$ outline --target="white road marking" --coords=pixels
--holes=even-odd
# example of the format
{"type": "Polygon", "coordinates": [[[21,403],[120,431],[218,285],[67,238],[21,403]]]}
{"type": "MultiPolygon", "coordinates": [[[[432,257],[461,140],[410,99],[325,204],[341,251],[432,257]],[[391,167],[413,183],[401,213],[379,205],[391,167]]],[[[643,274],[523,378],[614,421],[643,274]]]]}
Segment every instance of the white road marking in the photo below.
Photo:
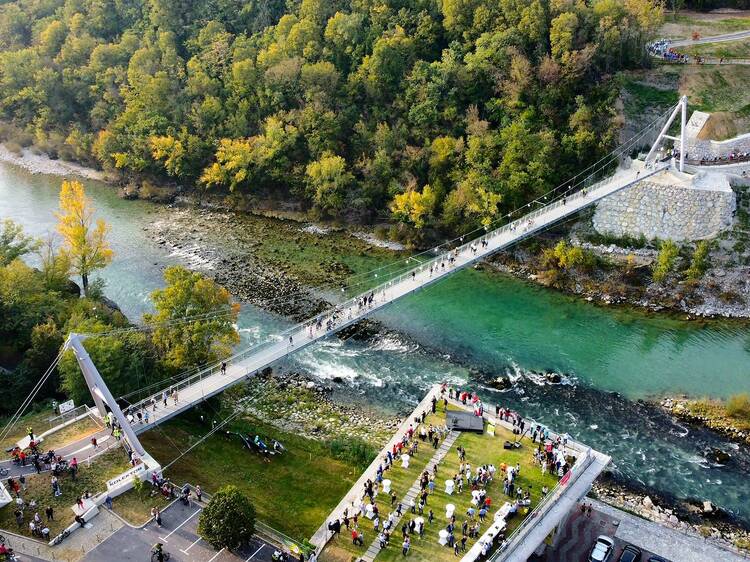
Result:
{"type": "Polygon", "coordinates": [[[178,530],[197,514],[202,510],[200,509],[199,509],[192,514],[184,521],[178,526],[174,529],[168,534],[164,537],[160,537],[158,538],[166,543],[168,538],[178,530]]]}
{"type": "Polygon", "coordinates": [[[183,551],[181,548],[181,552],[185,553],[183,554],[188,554],[188,551],[196,544],[202,540],[201,536],[200,538],[199,536],[198,539],[185,549],[183,551]]]}
{"type": "Polygon", "coordinates": [[[219,556],[225,549],[226,548],[223,548],[215,554],[208,562],[211,562],[219,556]]]}
{"type": "Polygon", "coordinates": [[[244,562],[248,562],[256,556],[265,546],[265,544],[263,544],[244,562]]]}
{"type": "MultiPolygon", "coordinates": [[[[66,455],[66,457],[70,457],[75,456],[80,453],[89,449],[93,448],[94,447],[90,443],[85,446],[73,452],[66,455]]],[[[111,436],[107,436],[97,441],[99,445],[110,438],[111,436]]]]}

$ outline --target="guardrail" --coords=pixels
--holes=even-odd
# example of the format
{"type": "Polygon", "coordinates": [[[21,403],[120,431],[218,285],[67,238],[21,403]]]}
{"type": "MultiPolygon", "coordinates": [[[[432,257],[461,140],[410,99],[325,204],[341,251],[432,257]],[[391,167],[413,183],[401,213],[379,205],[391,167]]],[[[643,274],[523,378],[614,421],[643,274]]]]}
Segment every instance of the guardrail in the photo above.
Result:
{"type": "Polygon", "coordinates": [[[564,493],[569,488],[575,483],[593,461],[593,456],[590,448],[587,448],[584,455],[576,460],[574,466],[570,469],[571,475],[565,484],[561,484],[562,480],[548,493],[526,517],[518,527],[511,533],[500,547],[489,559],[492,562],[499,562],[504,559],[505,555],[511,553],[514,549],[516,545],[523,541],[526,537],[533,529],[537,522],[541,521],[544,516],[564,493]]]}
{"type": "MultiPolygon", "coordinates": [[[[585,199],[616,180],[621,181],[617,176],[611,176],[597,182],[592,179],[582,182],[582,187],[578,191],[559,197],[557,201],[541,207],[505,225],[460,245],[433,258],[422,262],[417,266],[365,292],[364,294],[381,295],[386,291],[419,273],[438,268],[452,255],[457,257],[474,245],[492,241],[511,232],[519,231],[519,235],[514,236],[516,241],[532,235],[542,226],[534,227],[534,222],[537,218],[563,206],[570,204],[572,210],[578,200],[585,199]]],[[[258,355],[285,340],[293,334],[312,332],[322,329],[324,333],[352,324],[373,310],[369,306],[360,311],[358,304],[363,295],[357,295],[338,304],[313,318],[295,325],[273,337],[224,359],[228,363],[238,363],[254,355],[258,355]]],[[[175,390],[179,393],[183,389],[220,372],[222,362],[218,362],[169,387],[168,392],[175,390]]],[[[132,405],[126,409],[134,412],[141,408],[161,399],[162,390],[132,405]]],[[[640,177],[624,184],[635,183],[669,166],[665,164],[645,171],[640,177]]],[[[485,256],[485,252],[477,252],[474,257],[467,259],[464,266],[474,263],[485,256]]],[[[441,279],[444,274],[438,269],[434,280],[441,279]]],[[[290,345],[291,350],[298,348],[290,345]]],[[[250,367],[248,371],[256,370],[250,367]]]]}

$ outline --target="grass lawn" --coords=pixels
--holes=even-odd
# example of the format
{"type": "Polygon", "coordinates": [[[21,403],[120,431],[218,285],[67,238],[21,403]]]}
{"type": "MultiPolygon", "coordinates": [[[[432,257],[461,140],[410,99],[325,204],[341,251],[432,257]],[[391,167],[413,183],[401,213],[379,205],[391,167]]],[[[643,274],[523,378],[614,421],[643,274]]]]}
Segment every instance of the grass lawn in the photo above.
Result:
{"type": "MultiPolygon", "coordinates": [[[[461,444],[466,450],[466,460],[474,468],[479,465],[493,463],[498,469],[498,475],[488,487],[488,497],[492,498],[492,515],[508,498],[503,495],[502,477],[499,468],[502,463],[509,465],[520,464],[521,470],[516,482],[525,489],[531,488],[532,509],[540,501],[542,488],[545,484],[550,490],[557,484],[557,477],[549,474],[542,474],[532,455],[536,447],[528,437],[523,439],[523,447],[511,450],[503,450],[503,441],[516,439],[511,432],[498,427],[494,437],[486,434],[462,433],[439,467],[435,490],[428,500],[427,508],[434,510],[435,520],[432,525],[427,524],[424,538],[412,537],[412,545],[408,559],[430,562],[438,560],[455,560],[453,550],[438,544],[438,532],[446,526],[445,507],[450,502],[456,506],[456,536],[460,539],[461,533],[460,529],[471,501],[470,491],[465,487],[463,493],[449,496],[444,492],[444,481],[458,472],[459,464],[456,448],[461,444]]],[[[350,535],[344,533],[326,547],[321,560],[329,562],[348,562],[362,555],[376,537],[370,521],[365,519],[359,522],[365,536],[365,546],[361,547],[352,545],[350,535]]],[[[435,452],[429,445],[420,443],[420,451],[410,464],[410,469],[403,469],[399,462],[384,475],[392,481],[392,486],[400,500],[418,477],[435,452]]],[[[389,561],[402,559],[400,526],[414,516],[407,513],[392,534],[390,546],[378,555],[377,560],[389,561]]],[[[428,417],[425,423],[444,424],[444,413],[440,404],[437,415],[428,417]]],[[[507,535],[522,522],[522,516],[518,515],[508,521],[507,535]]],[[[380,501],[382,518],[387,517],[391,502],[380,501]]],[[[489,525],[492,517],[488,517],[480,531],[480,536],[489,525]]],[[[474,544],[475,538],[467,541],[467,550],[474,544]]]]}
{"type": "MultiPolygon", "coordinates": [[[[37,405],[38,409],[25,415],[15,423],[13,428],[7,437],[0,442],[0,446],[4,449],[14,446],[16,442],[27,435],[27,427],[31,426],[37,435],[50,429],[49,419],[55,417],[51,407],[51,403],[37,405]]],[[[95,433],[99,427],[89,416],[79,421],[67,426],[45,438],[43,442],[43,450],[58,448],[63,445],[95,433]]],[[[3,426],[8,420],[3,420],[3,426]]]]}
{"type": "Polygon", "coordinates": [[[676,15],[666,14],[663,27],[658,33],[658,37],[668,37],[674,39],[682,39],[691,38],[693,32],[698,32],[702,37],[706,37],[750,29],[750,12],[741,12],[730,14],[699,13],[686,11],[676,15]]]}
{"type": "MultiPolygon", "coordinates": [[[[4,450],[15,445],[16,442],[27,435],[27,427],[31,426],[36,434],[40,434],[50,428],[49,419],[55,417],[56,414],[52,411],[51,403],[34,405],[37,409],[24,415],[21,419],[16,422],[7,437],[0,441],[0,446],[4,450]]],[[[4,426],[10,419],[3,419],[0,425],[4,426]]]]}
{"type": "Polygon", "coordinates": [[[729,59],[734,58],[750,58],[750,40],[743,40],[741,41],[731,41],[716,43],[701,44],[685,48],[684,52],[691,56],[722,57],[729,59]]]}
{"type": "MultiPolygon", "coordinates": [[[[258,455],[246,449],[238,437],[221,434],[214,435],[173,464],[164,474],[176,483],[190,482],[210,493],[227,484],[235,484],[254,501],[259,520],[300,541],[308,539],[325,519],[357,478],[361,470],[354,465],[334,458],[326,444],[284,432],[253,420],[242,420],[231,424],[231,430],[273,437],[283,443],[287,450],[283,455],[266,462],[258,455]]],[[[147,451],[164,466],[179,455],[173,444],[184,450],[207,432],[211,428],[189,419],[180,418],[165,424],[160,429],[150,431],[139,437],[147,451]]]]}
{"type": "Polygon", "coordinates": [[[101,428],[90,417],[86,417],[59,430],[53,433],[43,440],[42,447],[44,450],[55,449],[70,443],[89,436],[97,432],[101,428]]]}
{"type": "Polygon", "coordinates": [[[162,510],[172,501],[165,498],[160,494],[152,495],[152,486],[146,483],[142,489],[138,491],[133,489],[117,497],[113,498],[113,511],[132,525],[137,526],[141,526],[147,522],[150,518],[150,511],[152,507],[157,507],[162,510]]]}
{"type": "MultiPolygon", "coordinates": [[[[78,476],[75,482],[68,475],[64,475],[59,478],[62,493],[61,497],[54,497],[50,484],[51,473],[45,473],[27,477],[27,490],[23,495],[27,505],[24,511],[24,523],[19,530],[14,516],[15,504],[12,503],[0,509],[0,528],[4,528],[23,535],[29,535],[28,523],[34,517],[34,511],[28,507],[29,502],[36,500],[37,510],[44,520],[44,511],[47,506],[52,506],[55,513],[55,520],[49,524],[51,536],[55,536],[74,521],[75,514],[71,508],[79,497],[87,490],[93,495],[106,490],[106,481],[130,468],[125,450],[117,446],[95,458],[88,468],[85,462],[80,462],[78,476]]],[[[11,473],[11,477],[15,479],[17,476],[11,473]]]]}

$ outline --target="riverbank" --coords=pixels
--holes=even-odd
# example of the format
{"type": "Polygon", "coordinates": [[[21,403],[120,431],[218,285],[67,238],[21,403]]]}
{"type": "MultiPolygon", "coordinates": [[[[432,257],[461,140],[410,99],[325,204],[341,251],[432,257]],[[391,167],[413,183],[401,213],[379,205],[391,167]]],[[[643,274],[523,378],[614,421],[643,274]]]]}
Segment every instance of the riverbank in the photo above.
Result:
{"type": "Polygon", "coordinates": [[[86,167],[75,163],[61,160],[54,160],[42,153],[38,153],[27,148],[21,149],[21,154],[9,150],[4,144],[0,143],[0,162],[5,162],[19,167],[32,174],[41,174],[68,177],[77,177],[106,182],[111,182],[114,178],[105,172],[86,167]]]}
{"type": "MultiPolygon", "coordinates": [[[[661,407],[666,411],[677,418],[690,424],[708,428],[726,437],[734,442],[750,446],[750,416],[746,413],[742,415],[733,414],[733,408],[725,401],[706,399],[690,399],[686,397],[666,397],[660,403],[661,407]]],[[[747,401],[747,396],[739,395],[729,400],[747,401]]],[[[746,404],[737,404],[737,409],[749,409],[750,405],[746,404]]]]}
{"type": "MultiPolygon", "coordinates": [[[[653,312],[669,312],[682,315],[688,320],[707,318],[750,318],[750,269],[747,256],[736,251],[741,241],[733,239],[730,232],[714,244],[716,248],[711,252],[710,264],[700,279],[688,281],[676,273],[671,274],[663,284],[655,283],[651,277],[651,269],[657,258],[658,250],[654,247],[623,247],[612,244],[594,244],[581,238],[580,223],[569,230],[559,229],[500,253],[488,261],[491,267],[503,273],[605,306],[629,306],[653,312]],[[551,251],[561,239],[571,247],[580,248],[592,264],[586,267],[560,268],[550,267],[544,251],[551,251]]],[[[692,254],[692,248],[688,245],[682,249],[678,262],[684,270],[690,264],[688,256],[692,254]]]]}
{"type": "MultiPolygon", "coordinates": [[[[308,223],[300,211],[277,207],[273,210],[267,201],[258,210],[236,209],[220,198],[174,197],[175,189],[144,185],[137,189],[130,186],[118,187],[118,194],[125,199],[137,198],[170,204],[170,211],[145,228],[149,238],[191,267],[211,276],[242,300],[295,320],[301,320],[321,311],[348,282],[348,289],[365,289],[376,282],[376,277],[352,279],[370,270],[394,262],[405,254],[400,244],[379,239],[368,231],[308,223]]],[[[729,233],[720,240],[712,254],[711,266],[699,281],[687,283],[674,277],[663,286],[650,281],[650,268],[658,252],[653,248],[625,248],[610,244],[594,244],[584,239],[592,233],[588,219],[584,216],[570,227],[560,227],[499,254],[487,262],[494,268],[506,274],[567,293],[604,306],[631,306],[654,312],[667,311],[686,315],[690,318],[750,318],[750,268],[740,251],[747,251],[741,241],[729,233]],[[588,270],[567,271],[551,280],[541,258],[543,247],[552,247],[558,239],[569,239],[571,243],[596,256],[596,266],[588,270]]],[[[34,174],[71,175],[112,183],[116,179],[103,172],[75,164],[52,159],[25,148],[21,156],[0,145],[0,160],[20,167],[34,174]]]]}
{"type": "MultiPolygon", "coordinates": [[[[299,374],[268,371],[245,388],[249,398],[246,410],[248,414],[285,432],[320,441],[355,438],[361,439],[377,449],[386,442],[401,420],[383,412],[332,398],[337,383],[323,383],[299,374]]],[[[595,482],[591,495],[613,506],[682,532],[697,534],[723,547],[750,548],[750,532],[748,528],[709,501],[682,500],[658,493],[635,482],[626,482],[608,472],[595,482]]]]}

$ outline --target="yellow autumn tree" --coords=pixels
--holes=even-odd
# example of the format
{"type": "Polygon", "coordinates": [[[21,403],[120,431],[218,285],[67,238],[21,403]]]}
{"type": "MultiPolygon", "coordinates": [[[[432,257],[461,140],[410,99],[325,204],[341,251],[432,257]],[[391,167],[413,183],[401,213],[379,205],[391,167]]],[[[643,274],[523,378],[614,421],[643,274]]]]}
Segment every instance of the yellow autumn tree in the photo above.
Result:
{"type": "Polygon", "coordinates": [[[64,181],[60,193],[60,212],[56,214],[58,221],[58,230],[64,241],[64,251],[68,256],[73,268],[82,280],[84,294],[88,293],[89,276],[92,271],[102,268],[111,263],[113,252],[106,239],[110,227],[101,219],[94,220],[94,209],[90,200],[86,197],[83,185],[77,181],[64,181]]]}
{"type": "Polygon", "coordinates": [[[390,208],[395,218],[401,221],[412,223],[415,228],[420,229],[425,226],[427,218],[431,215],[434,210],[436,202],[435,192],[429,185],[425,185],[421,193],[412,189],[401,194],[397,194],[392,201],[390,208]]]}

